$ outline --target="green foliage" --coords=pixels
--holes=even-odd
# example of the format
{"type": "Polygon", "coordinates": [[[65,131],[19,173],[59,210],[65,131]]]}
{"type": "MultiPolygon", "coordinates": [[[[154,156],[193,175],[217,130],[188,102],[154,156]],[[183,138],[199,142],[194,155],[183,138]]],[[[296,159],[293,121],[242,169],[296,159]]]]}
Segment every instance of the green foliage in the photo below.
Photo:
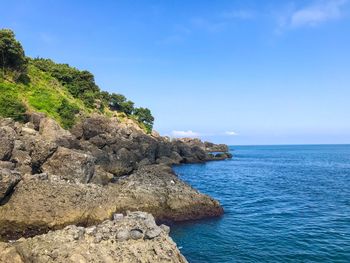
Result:
{"type": "Polygon", "coordinates": [[[109,97],[109,106],[111,110],[124,112],[125,114],[130,115],[133,113],[134,109],[134,103],[131,101],[126,99],[126,98],[124,95],[112,93],[109,97]]]}
{"type": "Polygon", "coordinates": [[[70,102],[66,99],[63,99],[60,105],[57,110],[58,114],[59,114],[61,119],[61,123],[64,128],[71,128],[75,123],[75,119],[76,119],[75,115],[79,113],[79,109],[76,105],[69,103],[70,102]]]}
{"type": "Polygon", "coordinates": [[[26,108],[25,106],[20,99],[14,87],[9,84],[7,85],[3,83],[0,83],[0,116],[3,117],[7,117],[12,118],[17,121],[25,121],[26,117],[26,108]]]}
{"type": "Polygon", "coordinates": [[[15,34],[11,30],[7,29],[0,29],[0,64],[3,77],[7,71],[11,71],[14,79],[17,81],[28,82],[29,80],[27,76],[27,59],[25,56],[24,51],[21,45],[15,38],[15,34]]]}
{"type": "Polygon", "coordinates": [[[137,120],[145,125],[147,132],[151,133],[153,126],[154,118],[151,113],[151,112],[148,108],[144,108],[140,107],[141,108],[135,108],[133,113],[137,120]]]}
{"type": "Polygon", "coordinates": [[[81,71],[75,68],[71,67],[67,64],[58,64],[49,59],[36,58],[31,60],[31,63],[44,72],[48,72],[51,76],[55,78],[71,93],[73,97],[81,99],[85,104],[88,108],[93,108],[95,100],[100,99],[100,91],[99,87],[95,84],[94,77],[90,72],[86,71],[81,71]]]}

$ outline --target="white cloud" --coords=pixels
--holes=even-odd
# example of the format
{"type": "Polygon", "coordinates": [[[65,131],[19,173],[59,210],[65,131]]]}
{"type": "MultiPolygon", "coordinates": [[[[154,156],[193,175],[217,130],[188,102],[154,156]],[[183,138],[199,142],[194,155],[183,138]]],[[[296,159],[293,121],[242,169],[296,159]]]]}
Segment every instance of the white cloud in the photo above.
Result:
{"type": "Polygon", "coordinates": [[[231,136],[236,136],[239,134],[233,131],[226,131],[225,134],[231,136]]]}
{"type": "Polygon", "coordinates": [[[173,132],[172,130],[172,136],[177,137],[199,137],[200,135],[200,134],[191,130],[185,131],[178,131],[174,130],[173,132]]]}
{"type": "Polygon", "coordinates": [[[338,19],[343,15],[341,9],[349,0],[319,0],[310,5],[304,7],[299,9],[294,10],[281,20],[282,22],[279,26],[284,27],[296,28],[306,26],[316,26],[320,24],[331,20],[338,19]]]}

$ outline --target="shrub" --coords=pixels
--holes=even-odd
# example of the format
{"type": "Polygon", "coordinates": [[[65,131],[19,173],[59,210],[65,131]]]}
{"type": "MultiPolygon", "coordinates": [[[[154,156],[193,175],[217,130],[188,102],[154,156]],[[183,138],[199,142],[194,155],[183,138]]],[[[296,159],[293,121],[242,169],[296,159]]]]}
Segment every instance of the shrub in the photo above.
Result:
{"type": "Polygon", "coordinates": [[[13,95],[6,94],[6,96],[5,97],[2,93],[0,96],[0,116],[9,118],[13,118],[14,120],[24,122],[26,119],[26,109],[25,105],[21,102],[17,96],[13,95]]]}
{"type": "Polygon", "coordinates": [[[70,102],[66,99],[63,99],[60,106],[58,107],[57,111],[61,119],[61,123],[64,128],[71,128],[75,123],[76,118],[75,116],[78,112],[79,114],[79,108],[73,104],[69,103],[70,102]]]}

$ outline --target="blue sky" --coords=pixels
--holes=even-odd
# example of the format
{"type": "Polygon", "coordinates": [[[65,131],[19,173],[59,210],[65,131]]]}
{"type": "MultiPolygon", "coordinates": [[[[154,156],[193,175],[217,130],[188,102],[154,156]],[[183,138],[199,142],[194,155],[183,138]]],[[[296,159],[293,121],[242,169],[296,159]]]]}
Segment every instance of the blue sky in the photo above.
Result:
{"type": "Polygon", "coordinates": [[[231,144],[287,144],[320,143],[350,143],[350,0],[283,1],[279,0],[235,0],[226,1],[194,0],[190,1],[152,0],[134,1],[0,0],[1,8],[0,27],[12,28],[24,46],[27,55],[45,57],[91,71],[95,75],[97,84],[104,90],[125,94],[139,106],[150,107],[156,119],[155,127],[161,134],[175,136],[198,136],[209,140],[231,144]]]}

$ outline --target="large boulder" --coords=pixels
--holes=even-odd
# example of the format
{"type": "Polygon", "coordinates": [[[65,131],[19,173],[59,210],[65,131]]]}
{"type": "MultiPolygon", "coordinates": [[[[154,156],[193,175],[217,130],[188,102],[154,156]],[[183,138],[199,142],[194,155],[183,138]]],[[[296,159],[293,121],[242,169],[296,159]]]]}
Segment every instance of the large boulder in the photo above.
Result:
{"type": "Polygon", "coordinates": [[[117,128],[118,122],[116,119],[109,119],[103,116],[99,115],[93,115],[92,117],[88,118],[87,118],[80,124],[83,137],[86,141],[96,136],[103,134],[111,134],[115,132],[117,128]]]}
{"type": "Polygon", "coordinates": [[[76,145],[76,141],[74,137],[70,132],[62,128],[57,122],[52,119],[48,118],[44,118],[40,120],[39,130],[42,139],[49,142],[53,142],[61,146],[67,147],[70,148],[74,148],[79,147],[76,145]]]}
{"type": "Polygon", "coordinates": [[[89,154],[84,153],[74,150],[62,147],[59,147],[55,153],[43,164],[42,169],[43,172],[53,175],[58,175],[62,179],[72,181],[74,182],[87,183],[90,181],[94,173],[95,167],[95,158],[89,154]]]}
{"type": "Polygon", "coordinates": [[[10,159],[14,145],[16,134],[14,129],[8,126],[3,126],[5,127],[0,127],[0,160],[4,160],[5,161],[10,159]]]}

